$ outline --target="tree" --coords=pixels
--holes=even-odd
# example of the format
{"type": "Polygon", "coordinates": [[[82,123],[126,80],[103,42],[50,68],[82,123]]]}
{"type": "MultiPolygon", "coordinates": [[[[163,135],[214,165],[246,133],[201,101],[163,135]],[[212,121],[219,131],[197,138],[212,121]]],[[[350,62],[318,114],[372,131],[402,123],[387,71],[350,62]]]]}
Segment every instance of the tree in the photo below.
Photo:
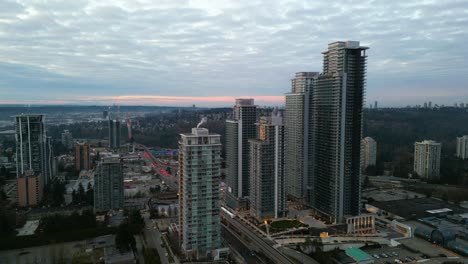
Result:
{"type": "Polygon", "coordinates": [[[76,190],[73,190],[72,193],[72,203],[76,203],[78,199],[77,197],[76,190]]]}
{"type": "Polygon", "coordinates": [[[0,237],[3,237],[13,233],[15,228],[15,214],[14,210],[9,209],[4,206],[0,206],[0,237]]]}
{"type": "Polygon", "coordinates": [[[78,202],[80,203],[84,201],[85,199],[85,191],[83,186],[81,182],[80,182],[78,186],[78,202]]]}
{"type": "Polygon", "coordinates": [[[130,223],[132,224],[141,225],[145,225],[144,220],[139,210],[132,210],[129,216],[130,223]]]}
{"type": "Polygon", "coordinates": [[[130,250],[131,249],[135,250],[136,248],[136,243],[135,239],[133,235],[130,231],[130,226],[126,223],[122,223],[118,228],[115,239],[116,248],[121,252],[125,252],[130,250]]]}
{"type": "Polygon", "coordinates": [[[88,183],[88,186],[85,197],[85,202],[89,205],[93,205],[94,203],[94,189],[92,187],[90,183],[88,183]]]}
{"type": "Polygon", "coordinates": [[[448,200],[448,195],[446,191],[444,194],[443,192],[442,199],[443,201],[447,202],[448,200]]]}
{"type": "Polygon", "coordinates": [[[363,184],[363,188],[366,188],[370,186],[370,184],[369,177],[367,176],[365,176],[363,184]]]}

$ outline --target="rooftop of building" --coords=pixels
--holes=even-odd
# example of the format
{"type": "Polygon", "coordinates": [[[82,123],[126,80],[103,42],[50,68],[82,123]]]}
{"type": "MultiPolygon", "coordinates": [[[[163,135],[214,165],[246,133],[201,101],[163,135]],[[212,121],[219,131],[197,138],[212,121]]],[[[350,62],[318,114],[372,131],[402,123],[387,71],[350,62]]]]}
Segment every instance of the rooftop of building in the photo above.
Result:
{"type": "Polygon", "coordinates": [[[358,262],[369,260],[373,259],[370,255],[358,248],[354,248],[352,247],[345,250],[346,254],[358,262]]]}
{"type": "Polygon", "coordinates": [[[254,106],[254,99],[252,98],[238,98],[234,100],[236,101],[235,102],[236,106],[254,106]]]}
{"type": "Polygon", "coordinates": [[[132,251],[125,252],[121,252],[118,250],[112,247],[106,247],[108,248],[104,248],[105,262],[106,263],[132,263],[135,259],[134,255],[132,251]]]}
{"type": "Polygon", "coordinates": [[[430,198],[418,198],[414,199],[410,199],[387,201],[374,201],[370,202],[371,205],[407,219],[417,219],[432,215],[426,211],[441,209],[442,208],[447,208],[452,210],[454,214],[460,214],[468,212],[468,210],[446,202],[441,200],[430,198]]]}
{"type": "Polygon", "coordinates": [[[318,75],[320,73],[318,72],[299,72],[295,73],[295,78],[300,78],[313,77],[318,75]]]}
{"type": "Polygon", "coordinates": [[[433,140],[424,140],[420,142],[415,142],[415,144],[420,144],[435,145],[439,145],[442,143],[439,143],[433,140]]]}
{"type": "MultiPolygon", "coordinates": [[[[338,41],[330,43],[328,45],[329,50],[332,49],[336,48],[341,49],[343,48],[348,49],[369,49],[369,47],[361,46],[359,41],[351,41],[347,40],[349,41],[338,41]]],[[[329,51],[327,51],[323,53],[327,53],[329,51]]]]}
{"type": "Polygon", "coordinates": [[[410,191],[401,189],[392,189],[384,190],[378,189],[375,189],[371,190],[364,190],[362,193],[362,197],[365,198],[371,198],[376,201],[385,201],[404,200],[427,197],[425,195],[410,191]]]}
{"type": "Polygon", "coordinates": [[[192,128],[192,132],[190,133],[181,133],[180,135],[184,137],[192,137],[209,136],[221,136],[218,134],[214,133],[210,133],[208,129],[204,128],[192,128]]]}

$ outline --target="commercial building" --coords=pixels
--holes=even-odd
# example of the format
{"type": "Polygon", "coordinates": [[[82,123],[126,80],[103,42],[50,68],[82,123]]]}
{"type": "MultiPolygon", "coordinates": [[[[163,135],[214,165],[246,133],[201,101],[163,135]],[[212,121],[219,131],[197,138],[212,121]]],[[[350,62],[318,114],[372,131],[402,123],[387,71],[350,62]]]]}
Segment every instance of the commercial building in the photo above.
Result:
{"type": "Polygon", "coordinates": [[[236,103],[233,109],[233,120],[227,120],[226,123],[226,182],[228,185],[231,192],[238,197],[246,197],[249,193],[249,170],[248,166],[249,162],[249,144],[248,140],[256,138],[256,128],[255,124],[257,119],[257,107],[254,103],[254,99],[236,99],[236,103]]]}
{"type": "Polygon", "coordinates": [[[75,145],[75,167],[77,171],[85,170],[89,170],[90,168],[90,151],[89,153],[90,148],[89,144],[88,144],[84,142],[76,142],[75,145]]]}
{"type": "Polygon", "coordinates": [[[123,173],[122,165],[119,159],[114,157],[109,158],[105,158],[98,164],[95,172],[94,181],[94,209],[97,211],[107,211],[111,209],[118,209],[123,208],[124,202],[123,173]]]}
{"type": "Polygon", "coordinates": [[[425,141],[415,143],[414,158],[414,170],[418,175],[420,177],[429,180],[438,180],[440,177],[440,168],[441,148],[441,144],[431,140],[423,140],[425,141]]]}
{"type": "Polygon", "coordinates": [[[120,140],[121,132],[120,121],[118,120],[109,120],[109,147],[114,149],[119,148],[120,148],[120,140]]]}
{"type": "Polygon", "coordinates": [[[43,195],[43,189],[41,176],[40,174],[36,174],[32,171],[28,171],[21,175],[17,179],[17,207],[34,207],[38,206],[42,199],[43,195]]]}
{"type": "Polygon", "coordinates": [[[365,137],[361,142],[361,169],[364,170],[369,166],[375,166],[376,164],[377,148],[377,144],[375,140],[373,138],[369,137],[365,137]]]}
{"type": "Polygon", "coordinates": [[[249,157],[250,165],[250,189],[249,193],[250,207],[250,215],[261,221],[285,216],[287,211],[285,187],[285,176],[284,155],[285,151],[284,128],[282,118],[279,113],[275,113],[270,117],[261,117],[258,125],[259,135],[258,139],[249,139],[250,149],[249,157]]]}
{"type": "Polygon", "coordinates": [[[61,135],[61,139],[62,145],[63,145],[68,149],[72,149],[73,145],[73,137],[71,132],[68,131],[70,130],[64,130],[61,135]]]}
{"type": "Polygon", "coordinates": [[[192,128],[192,133],[187,133],[181,134],[181,138],[179,142],[179,173],[180,177],[179,186],[179,205],[180,209],[179,222],[180,229],[179,232],[182,250],[188,258],[205,259],[213,259],[212,251],[221,248],[220,211],[220,193],[219,186],[221,174],[221,152],[222,148],[220,135],[209,133],[208,128],[192,128]]]}
{"type": "Polygon", "coordinates": [[[287,194],[302,201],[307,200],[307,195],[311,188],[310,182],[313,163],[309,159],[312,148],[312,142],[311,138],[312,128],[310,125],[311,98],[313,86],[313,78],[319,75],[317,72],[298,72],[291,81],[292,85],[291,93],[286,93],[286,99],[284,125],[285,127],[286,153],[285,158],[286,188],[287,194]]]}
{"type": "Polygon", "coordinates": [[[312,207],[329,216],[332,222],[343,222],[346,215],[360,215],[360,193],[361,189],[360,176],[360,156],[362,133],[362,111],[364,98],[366,67],[366,53],[367,47],[360,46],[360,42],[354,41],[329,43],[327,51],[323,52],[324,57],[323,72],[314,79],[313,89],[311,99],[312,109],[311,113],[312,117],[313,143],[312,160],[313,164],[312,191],[309,202],[312,207]]]}
{"type": "Polygon", "coordinates": [[[465,135],[461,137],[457,137],[457,143],[456,156],[459,158],[464,159],[462,160],[468,159],[468,135],[465,135]]]}
{"type": "Polygon", "coordinates": [[[52,150],[50,142],[50,137],[46,136],[44,120],[44,115],[38,114],[34,115],[30,114],[26,115],[22,114],[14,117],[15,121],[16,156],[17,177],[24,175],[27,171],[31,171],[36,175],[41,175],[41,186],[46,186],[52,176],[52,163],[53,159],[52,150]]]}

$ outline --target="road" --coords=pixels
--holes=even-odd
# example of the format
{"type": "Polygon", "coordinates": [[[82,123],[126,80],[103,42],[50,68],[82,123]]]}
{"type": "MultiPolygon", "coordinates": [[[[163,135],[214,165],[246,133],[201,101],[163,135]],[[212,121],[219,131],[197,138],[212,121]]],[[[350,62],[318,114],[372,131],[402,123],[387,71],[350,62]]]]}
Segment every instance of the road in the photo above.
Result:
{"type": "Polygon", "coordinates": [[[177,177],[168,173],[164,174],[159,171],[161,169],[165,170],[167,166],[160,163],[160,162],[145,145],[139,144],[135,144],[137,148],[141,149],[145,150],[143,151],[148,155],[144,155],[144,156],[150,163],[155,172],[156,172],[162,181],[163,179],[165,183],[173,190],[178,191],[179,189],[177,177]]]}
{"type": "Polygon", "coordinates": [[[233,226],[254,243],[265,255],[276,263],[281,264],[296,264],[283,254],[273,247],[272,241],[265,240],[257,235],[257,233],[250,228],[246,226],[246,224],[240,221],[237,217],[233,218],[229,216],[223,211],[221,209],[221,215],[227,220],[229,224],[233,226]]]}
{"type": "Polygon", "coordinates": [[[157,249],[162,264],[169,264],[169,261],[167,256],[166,255],[168,254],[166,248],[161,247],[162,243],[161,236],[159,229],[155,228],[155,225],[153,220],[149,219],[149,214],[144,214],[145,223],[145,227],[144,231],[146,239],[147,244],[150,248],[157,249]]]}
{"type": "Polygon", "coordinates": [[[221,230],[223,238],[227,241],[230,246],[230,248],[234,248],[235,251],[243,258],[242,262],[245,263],[250,264],[265,263],[262,259],[257,256],[253,250],[248,247],[248,243],[246,243],[233,231],[229,229],[224,225],[222,223],[221,228],[221,230]]]}

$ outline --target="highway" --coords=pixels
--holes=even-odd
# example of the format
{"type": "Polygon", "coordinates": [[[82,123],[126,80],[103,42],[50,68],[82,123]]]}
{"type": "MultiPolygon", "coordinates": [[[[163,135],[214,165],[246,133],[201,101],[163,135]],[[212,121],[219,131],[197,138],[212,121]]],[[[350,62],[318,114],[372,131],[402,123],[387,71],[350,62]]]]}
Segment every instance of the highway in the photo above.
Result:
{"type": "Polygon", "coordinates": [[[282,253],[273,247],[273,243],[271,241],[267,241],[257,235],[257,233],[248,227],[243,223],[236,217],[232,218],[223,211],[221,209],[221,216],[227,220],[229,224],[233,226],[249,239],[268,257],[275,263],[282,264],[295,264],[295,262],[291,260],[282,253]]]}
{"type": "Polygon", "coordinates": [[[160,179],[164,181],[171,189],[177,191],[179,190],[178,181],[177,177],[168,173],[164,174],[159,171],[161,169],[165,170],[165,166],[161,165],[159,161],[145,145],[135,143],[135,146],[139,149],[143,149],[144,151],[147,155],[144,155],[144,159],[145,157],[150,163],[155,172],[159,175],[160,179]]]}

